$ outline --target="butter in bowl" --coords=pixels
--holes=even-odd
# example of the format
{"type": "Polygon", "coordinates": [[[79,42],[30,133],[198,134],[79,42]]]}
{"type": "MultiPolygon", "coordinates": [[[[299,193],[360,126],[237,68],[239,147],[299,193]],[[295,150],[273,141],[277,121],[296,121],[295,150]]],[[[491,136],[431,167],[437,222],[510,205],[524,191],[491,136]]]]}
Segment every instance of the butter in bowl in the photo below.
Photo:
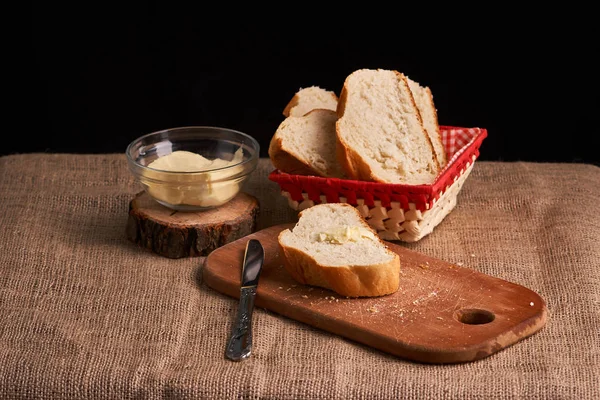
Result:
{"type": "Polygon", "coordinates": [[[177,211],[200,211],[221,206],[233,199],[241,190],[244,183],[257,166],[260,150],[259,143],[250,135],[228,128],[202,126],[191,126],[163,130],[144,135],[131,142],[126,149],[126,154],[129,168],[135,178],[152,198],[164,206],[177,211]]]}

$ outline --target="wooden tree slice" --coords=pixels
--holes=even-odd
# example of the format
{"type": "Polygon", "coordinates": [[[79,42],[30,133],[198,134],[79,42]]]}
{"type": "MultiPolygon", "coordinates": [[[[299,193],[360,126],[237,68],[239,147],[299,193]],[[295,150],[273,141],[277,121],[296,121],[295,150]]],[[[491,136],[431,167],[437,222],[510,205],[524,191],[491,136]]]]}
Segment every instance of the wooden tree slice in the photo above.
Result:
{"type": "Polygon", "coordinates": [[[256,229],[259,210],[259,202],[254,196],[241,192],[232,200],[220,207],[198,212],[186,212],[172,210],[156,202],[145,192],[140,192],[129,203],[129,216],[126,229],[126,235],[129,240],[162,256],[170,258],[178,258],[198,256],[205,256],[221,246],[253,233],[256,229]]]}

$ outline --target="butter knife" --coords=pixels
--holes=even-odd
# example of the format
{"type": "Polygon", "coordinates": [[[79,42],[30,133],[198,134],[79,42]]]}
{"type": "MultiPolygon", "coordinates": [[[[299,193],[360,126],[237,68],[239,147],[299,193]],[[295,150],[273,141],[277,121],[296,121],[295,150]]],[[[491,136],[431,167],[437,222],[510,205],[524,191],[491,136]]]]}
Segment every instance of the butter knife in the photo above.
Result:
{"type": "Polygon", "coordinates": [[[264,250],[260,242],[255,239],[250,239],[246,245],[243,264],[241,285],[239,303],[236,317],[226,350],[226,357],[235,361],[240,361],[249,357],[252,349],[252,317],[259,278],[260,273],[264,262],[264,250]]]}

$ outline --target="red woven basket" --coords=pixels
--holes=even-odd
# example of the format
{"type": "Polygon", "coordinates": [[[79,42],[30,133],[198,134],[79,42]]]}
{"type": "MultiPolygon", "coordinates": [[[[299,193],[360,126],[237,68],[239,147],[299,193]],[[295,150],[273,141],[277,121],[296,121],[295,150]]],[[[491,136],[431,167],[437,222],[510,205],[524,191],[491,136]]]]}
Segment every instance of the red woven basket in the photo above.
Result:
{"type": "Polygon", "coordinates": [[[342,202],[354,205],[383,239],[390,240],[415,241],[430,233],[433,229],[453,208],[456,203],[456,197],[479,155],[479,148],[488,131],[482,128],[466,128],[446,126],[440,126],[440,130],[449,161],[432,184],[421,185],[390,184],[353,180],[288,174],[278,170],[271,171],[268,178],[279,185],[282,193],[288,200],[291,207],[299,211],[316,204],[342,202]]]}

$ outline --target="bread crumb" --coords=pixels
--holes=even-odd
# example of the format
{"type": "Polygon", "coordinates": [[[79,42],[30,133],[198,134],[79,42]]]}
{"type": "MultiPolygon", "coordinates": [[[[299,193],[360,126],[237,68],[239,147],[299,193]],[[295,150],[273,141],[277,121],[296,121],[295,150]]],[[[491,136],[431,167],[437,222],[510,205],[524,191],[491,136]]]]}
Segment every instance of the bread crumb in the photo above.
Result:
{"type": "Polygon", "coordinates": [[[302,295],[301,297],[306,299],[309,297],[307,295],[302,295]]]}
{"type": "Polygon", "coordinates": [[[475,254],[473,253],[470,254],[471,257],[475,257],[475,254]]]}
{"type": "Polygon", "coordinates": [[[279,286],[281,287],[278,287],[279,290],[283,290],[283,287],[279,286]]]}
{"type": "Polygon", "coordinates": [[[428,265],[424,264],[420,264],[419,267],[423,269],[428,269],[429,267],[428,265]]]}
{"type": "Polygon", "coordinates": [[[534,306],[534,302],[530,302],[530,306],[534,306]]]}
{"type": "Polygon", "coordinates": [[[459,266],[459,267],[464,265],[464,263],[462,262],[457,262],[456,265],[459,266]]]}
{"type": "Polygon", "coordinates": [[[367,309],[367,311],[368,311],[372,313],[378,313],[379,311],[376,306],[372,306],[367,309]]]}
{"type": "Polygon", "coordinates": [[[290,288],[287,288],[286,291],[290,291],[291,290],[291,286],[290,288]]]}
{"type": "Polygon", "coordinates": [[[436,316],[436,319],[441,320],[443,320],[443,317],[438,316],[437,318],[436,316]]]}

